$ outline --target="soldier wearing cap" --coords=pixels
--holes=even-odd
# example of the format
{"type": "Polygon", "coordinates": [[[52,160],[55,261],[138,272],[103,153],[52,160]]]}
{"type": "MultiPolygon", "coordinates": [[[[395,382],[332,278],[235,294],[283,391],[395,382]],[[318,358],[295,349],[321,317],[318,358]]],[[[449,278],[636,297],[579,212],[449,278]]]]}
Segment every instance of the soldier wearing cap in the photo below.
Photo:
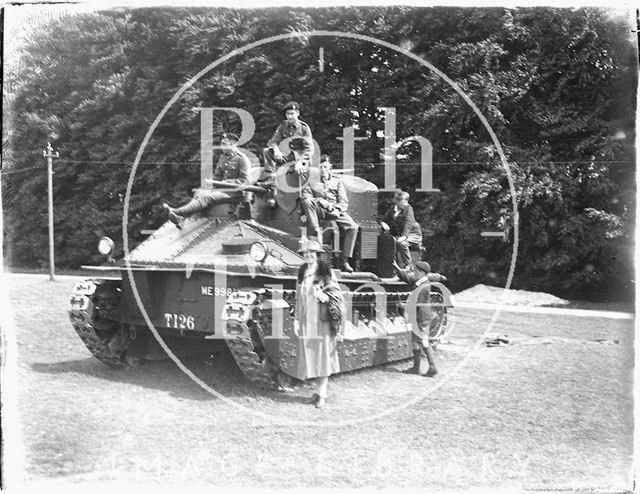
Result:
{"type": "Polygon", "coordinates": [[[421,374],[420,363],[421,365],[421,354],[424,350],[429,366],[428,371],[422,375],[428,377],[432,377],[438,374],[434,358],[434,352],[429,339],[429,335],[432,319],[433,321],[433,312],[430,306],[430,299],[429,274],[431,271],[430,264],[424,261],[420,261],[413,264],[409,264],[406,269],[402,269],[394,262],[394,267],[400,279],[409,285],[412,291],[417,289],[423,286],[418,294],[416,312],[415,310],[417,327],[412,327],[412,336],[413,366],[404,372],[408,374],[421,374]]]}
{"type": "Polygon", "coordinates": [[[348,206],[348,200],[342,178],[335,174],[331,173],[332,165],[328,155],[322,155],[320,166],[320,179],[303,190],[302,197],[302,205],[306,215],[308,228],[312,234],[317,234],[320,240],[319,219],[333,220],[344,233],[344,238],[340,269],[347,272],[354,272],[348,260],[353,256],[358,232],[358,225],[347,212],[348,206]]]}
{"type": "Polygon", "coordinates": [[[287,156],[283,155],[279,148],[280,143],[287,138],[298,137],[303,138],[304,146],[302,156],[304,160],[309,161],[313,152],[313,143],[311,130],[309,125],[299,119],[300,112],[299,103],[292,101],[285,105],[284,110],[286,119],[279,125],[263,151],[265,167],[265,174],[270,177],[275,173],[276,167],[294,160],[293,153],[287,156]]]}
{"type": "MultiPolygon", "coordinates": [[[[224,147],[221,151],[214,173],[213,178],[215,180],[238,185],[248,184],[251,164],[248,158],[238,150],[236,146],[239,137],[233,134],[221,134],[220,145],[224,147]]],[[[194,190],[194,197],[184,206],[174,209],[164,202],[163,207],[170,221],[174,223],[178,229],[182,229],[184,222],[184,216],[188,216],[204,209],[213,204],[236,201],[242,197],[242,190],[214,190],[199,188],[194,190]]]]}

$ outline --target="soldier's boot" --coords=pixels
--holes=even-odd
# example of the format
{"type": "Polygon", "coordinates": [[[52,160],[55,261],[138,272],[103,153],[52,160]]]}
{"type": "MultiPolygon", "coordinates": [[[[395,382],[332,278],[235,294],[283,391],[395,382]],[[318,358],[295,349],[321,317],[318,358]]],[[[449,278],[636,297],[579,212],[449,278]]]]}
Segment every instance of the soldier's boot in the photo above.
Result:
{"type": "Polygon", "coordinates": [[[178,229],[182,229],[184,224],[184,217],[176,213],[176,209],[172,208],[166,203],[164,203],[163,208],[168,218],[171,222],[175,224],[178,229]]]}
{"type": "Polygon", "coordinates": [[[425,346],[427,347],[423,347],[428,361],[429,367],[428,371],[423,375],[426,377],[433,377],[437,375],[438,371],[435,364],[433,347],[429,346],[425,346]]]}
{"type": "Polygon", "coordinates": [[[415,350],[414,348],[413,353],[413,366],[407,370],[403,371],[406,374],[420,374],[421,353],[421,349],[415,350]]]}
{"type": "Polygon", "coordinates": [[[351,267],[348,261],[349,257],[342,255],[344,256],[341,256],[340,268],[341,270],[346,272],[351,273],[355,270],[351,267]]]}
{"type": "Polygon", "coordinates": [[[178,229],[182,229],[184,222],[184,216],[189,216],[203,209],[203,204],[199,199],[192,198],[187,204],[178,208],[170,208],[166,202],[163,206],[168,216],[169,220],[176,224],[178,229]]]}

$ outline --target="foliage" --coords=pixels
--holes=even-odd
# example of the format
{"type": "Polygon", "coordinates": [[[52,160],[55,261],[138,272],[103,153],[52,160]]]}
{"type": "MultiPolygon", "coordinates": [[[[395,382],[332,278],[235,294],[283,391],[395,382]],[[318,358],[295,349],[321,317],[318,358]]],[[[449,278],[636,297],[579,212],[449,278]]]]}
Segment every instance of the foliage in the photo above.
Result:
{"type": "MultiPolygon", "coordinates": [[[[375,8],[263,9],[124,9],[71,16],[53,21],[24,47],[18,69],[9,73],[7,101],[11,104],[3,140],[10,146],[3,175],[6,247],[11,265],[46,265],[46,175],[40,152],[49,137],[62,157],[54,166],[56,262],[65,268],[98,261],[94,246],[101,234],[120,239],[127,181],[141,143],[159,113],[181,87],[184,91],[157,125],[142,156],[133,182],[127,217],[131,248],[142,239],[139,231],[161,224],[161,202],[178,203],[186,200],[199,178],[200,140],[199,107],[239,107],[251,112],[257,124],[254,136],[244,147],[257,156],[282,117],[282,104],[297,99],[323,150],[340,162],[342,129],[354,125],[357,136],[367,138],[356,143],[356,172],[383,187],[384,107],[397,108],[397,140],[417,134],[430,140],[435,164],[435,193],[414,192],[420,182],[419,167],[407,164],[420,162],[420,148],[414,142],[398,149],[397,185],[413,193],[411,200],[421,221],[430,260],[458,289],[478,282],[504,284],[508,278],[514,238],[518,239],[517,266],[511,286],[547,290],[566,295],[606,297],[609,291],[630,290],[634,196],[634,126],[636,54],[624,23],[611,12],[597,9],[485,9],[382,7],[375,8]],[[369,36],[411,51],[450,77],[486,119],[504,151],[508,173],[487,128],[462,95],[431,70],[402,53],[380,44],[337,36],[309,36],[311,30],[341,31],[369,36]],[[215,60],[252,42],[291,32],[294,36],[235,54],[194,82],[191,77],[215,60]],[[504,232],[510,242],[480,235],[484,231],[504,232]],[[324,48],[325,70],[319,71],[318,51],[324,48]]],[[[230,112],[216,112],[216,128],[239,131],[239,120],[230,112]]],[[[389,194],[381,194],[381,210],[389,205],[389,194]]]]}

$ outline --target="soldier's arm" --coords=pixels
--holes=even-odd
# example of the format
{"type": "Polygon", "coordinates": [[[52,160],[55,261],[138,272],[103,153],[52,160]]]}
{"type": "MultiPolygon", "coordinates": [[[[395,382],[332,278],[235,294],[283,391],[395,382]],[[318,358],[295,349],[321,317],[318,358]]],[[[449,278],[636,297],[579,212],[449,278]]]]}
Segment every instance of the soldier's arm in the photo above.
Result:
{"type": "Polygon", "coordinates": [[[397,267],[397,264],[394,263],[394,267],[396,268],[396,272],[399,279],[404,282],[411,285],[412,281],[410,275],[408,271],[408,270],[397,267]]]}
{"type": "Polygon", "coordinates": [[[239,154],[241,155],[236,158],[238,161],[239,179],[238,183],[243,184],[249,184],[249,174],[251,167],[251,163],[249,159],[242,153],[239,154]]]}
{"type": "Polygon", "coordinates": [[[337,199],[336,208],[343,212],[346,212],[348,208],[348,199],[345,187],[342,178],[338,178],[337,199]]]}
{"type": "Polygon", "coordinates": [[[386,224],[390,222],[393,210],[393,207],[390,207],[384,214],[382,220],[382,222],[386,224]]]}
{"type": "Polygon", "coordinates": [[[305,166],[304,171],[300,175],[300,183],[307,183],[302,189],[300,193],[302,199],[311,200],[317,197],[317,191],[312,185],[314,179],[311,174],[311,170],[309,166],[305,166]]]}
{"type": "Polygon", "coordinates": [[[302,130],[302,136],[305,142],[304,154],[305,158],[309,159],[312,157],[314,150],[313,140],[311,130],[307,123],[305,123],[301,126],[302,130]]]}
{"type": "Polygon", "coordinates": [[[283,140],[282,131],[282,124],[280,124],[276,129],[271,139],[267,142],[267,147],[276,148],[278,147],[279,143],[283,140]]]}
{"type": "Polygon", "coordinates": [[[402,236],[408,237],[411,231],[412,225],[416,222],[412,206],[408,205],[406,210],[407,212],[405,218],[402,236]]]}
{"type": "Polygon", "coordinates": [[[213,174],[213,179],[219,181],[223,179],[222,172],[222,167],[221,165],[222,161],[222,157],[219,157],[213,174]]]}

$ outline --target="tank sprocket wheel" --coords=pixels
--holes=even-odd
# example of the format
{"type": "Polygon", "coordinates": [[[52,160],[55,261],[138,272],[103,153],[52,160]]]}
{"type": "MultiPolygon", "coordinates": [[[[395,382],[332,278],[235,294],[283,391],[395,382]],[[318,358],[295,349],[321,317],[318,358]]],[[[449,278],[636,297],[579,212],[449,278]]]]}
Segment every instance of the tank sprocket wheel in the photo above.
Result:
{"type": "Polygon", "coordinates": [[[251,330],[247,325],[236,321],[227,321],[227,335],[225,339],[227,345],[240,369],[249,380],[259,385],[269,389],[278,389],[277,376],[277,370],[266,355],[263,359],[257,354],[251,335],[251,330]]]}
{"type": "Polygon", "coordinates": [[[121,367],[125,365],[122,358],[130,342],[129,336],[120,321],[119,304],[119,282],[115,280],[93,280],[89,279],[77,284],[72,293],[70,301],[69,316],[74,329],[85,345],[94,356],[109,367],[121,367]]]}

